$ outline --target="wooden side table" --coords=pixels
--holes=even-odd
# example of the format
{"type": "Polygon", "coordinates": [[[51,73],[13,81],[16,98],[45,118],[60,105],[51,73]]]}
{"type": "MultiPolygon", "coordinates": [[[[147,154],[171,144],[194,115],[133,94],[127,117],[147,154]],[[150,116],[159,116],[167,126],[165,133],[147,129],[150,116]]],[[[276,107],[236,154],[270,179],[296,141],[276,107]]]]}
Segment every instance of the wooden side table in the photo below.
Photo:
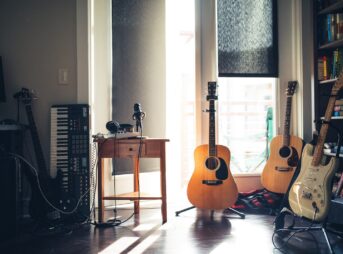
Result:
{"type": "Polygon", "coordinates": [[[129,200],[134,201],[134,213],[139,215],[139,200],[161,200],[162,202],[161,208],[162,218],[162,224],[167,221],[166,187],[166,166],[165,143],[169,141],[168,139],[157,139],[153,138],[139,139],[126,139],[104,138],[95,138],[93,142],[97,142],[98,148],[98,222],[103,224],[104,216],[104,200],[129,200]],[[112,195],[104,196],[104,177],[105,165],[104,161],[109,158],[129,158],[133,160],[134,189],[133,192],[117,195],[112,195]],[[139,192],[139,158],[159,158],[160,160],[160,196],[155,196],[139,192]],[[139,156],[139,148],[141,144],[141,148],[140,157],[139,156]]]}

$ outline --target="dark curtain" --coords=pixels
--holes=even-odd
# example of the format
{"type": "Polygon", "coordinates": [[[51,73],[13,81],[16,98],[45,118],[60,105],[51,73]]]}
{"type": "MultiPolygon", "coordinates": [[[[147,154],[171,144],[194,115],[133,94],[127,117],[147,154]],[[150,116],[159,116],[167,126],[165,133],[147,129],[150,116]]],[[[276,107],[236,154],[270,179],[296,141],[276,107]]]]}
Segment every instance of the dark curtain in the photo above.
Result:
{"type": "Polygon", "coordinates": [[[277,5],[276,0],[217,0],[217,14],[218,48],[218,69],[220,77],[278,77],[278,59],[277,26],[277,5]]]}

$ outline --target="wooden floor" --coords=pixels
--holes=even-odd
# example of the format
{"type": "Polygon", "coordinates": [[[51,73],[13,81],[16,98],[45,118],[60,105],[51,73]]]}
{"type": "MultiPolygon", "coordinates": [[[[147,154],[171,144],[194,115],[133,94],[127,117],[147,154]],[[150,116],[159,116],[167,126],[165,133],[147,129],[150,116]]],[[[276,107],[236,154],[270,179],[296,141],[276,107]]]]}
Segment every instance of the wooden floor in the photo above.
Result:
{"type": "MultiPolygon", "coordinates": [[[[297,233],[287,243],[276,236],[274,238],[276,243],[282,250],[276,249],[272,241],[274,216],[266,215],[255,215],[247,214],[245,219],[241,219],[232,213],[227,219],[221,211],[215,212],[211,218],[211,212],[193,209],[175,216],[175,211],[185,207],[168,207],[168,222],[162,225],[160,211],[157,203],[140,210],[142,214],[133,217],[119,226],[99,228],[89,224],[76,227],[72,229],[65,228],[37,230],[29,234],[23,234],[12,241],[2,242],[0,246],[0,253],[33,253],[37,254],[80,253],[84,254],[97,253],[101,254],[114,253],[182,253],[193,254],[209,253],[213,254],[220,253],[235,253],[239,254],[252,253],[266,254],[271,253],[303,253],[330,253],[321,233],[297,233]]],[[[333,234],[329,234],[330,240],[334,248],[335,253],[343,253],[343,240],[333,234]]],[[[126,220],[132,213],[132,208],[118,209],[119,219],[126,220]]],[[[113,211],[106,211],[107,218],[113,215],[113,211]]],[[[285,239],[290,236],[286,234],[285,239]]]]}

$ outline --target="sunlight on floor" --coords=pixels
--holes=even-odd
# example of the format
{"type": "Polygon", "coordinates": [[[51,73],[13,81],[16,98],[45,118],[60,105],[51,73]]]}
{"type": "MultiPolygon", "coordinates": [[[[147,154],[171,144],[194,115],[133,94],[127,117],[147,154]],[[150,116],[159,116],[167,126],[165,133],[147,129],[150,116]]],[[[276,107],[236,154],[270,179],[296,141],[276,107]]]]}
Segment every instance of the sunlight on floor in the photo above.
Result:
{"type": "Polygon", "coordinates": [[[145,239],[131,251],[127,253],[134,254],[138,254],[142,253],[156,241],[159,237],[162,231],[158,230],[153,233],[153,234],[149,236],[145,239]]]}
{"type": "Polygon", "coordinates": [[[152,229],[155,225],[151,224],[142,224],[138,226],[133,229],[133,231],[137,232],[144,231],[148,231],[152,229]]]}
{"type": "Polygon", "coordinates": [[[227,243],[223,243],[221,244],[212,251],[211,250],[210,254],[219,254],[227,252],[228,249],[230,249],[230,245],[227,243]]]}
{"type": "Polygon", "coordinates": [[[130,246],[136,241],[140,238],[138,237],[122,237],[110,245],[102,251],[97,254],[107,254],[120,253],[125,250],[130,246]]]}

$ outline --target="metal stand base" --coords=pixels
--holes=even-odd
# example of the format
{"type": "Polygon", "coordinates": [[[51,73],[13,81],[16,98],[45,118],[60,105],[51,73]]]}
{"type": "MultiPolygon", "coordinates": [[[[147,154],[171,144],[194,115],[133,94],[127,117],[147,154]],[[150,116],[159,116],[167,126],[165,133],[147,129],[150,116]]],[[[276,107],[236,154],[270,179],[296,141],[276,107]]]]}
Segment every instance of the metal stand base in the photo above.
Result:
{"type": "Polygon", "coordinates": [[[327,232],[331,230],[326,229],[326,222],[324,221],[321,225],[317,226],[299,227],[295,227],[294,225],[296,216],[294,213],[287,208],[283,208],[276,218],[275,217],[274,226],[275,224],[274,232],[277,234],[283,232],[294,232],[298,231],[299,232],[304,231],[302,232],[318,231],[322,231],[323,234],[330,253],[330,254],[334,254],[334,251],[329,240],[327,232]],[[286,228],[284,226],[284,221],[286,214],[293,216],[293,221],[292,225],[286,228]]]}
{"type": "MultiPolygon", "coordinates": [[[[226,208],[224,211],[224,212],[229,211],[239,216],[241,219],[245,219],[245,214],[238,211],[232,208],[226,208]]],[[[179,214],[184,212],[195,208],[195,206],[191,206],[189,207],[175,212],[175,215],[178,216],[179,214]]],[[[211,211],[211,214],[213,214],[213,211],[211,211]]]]}

